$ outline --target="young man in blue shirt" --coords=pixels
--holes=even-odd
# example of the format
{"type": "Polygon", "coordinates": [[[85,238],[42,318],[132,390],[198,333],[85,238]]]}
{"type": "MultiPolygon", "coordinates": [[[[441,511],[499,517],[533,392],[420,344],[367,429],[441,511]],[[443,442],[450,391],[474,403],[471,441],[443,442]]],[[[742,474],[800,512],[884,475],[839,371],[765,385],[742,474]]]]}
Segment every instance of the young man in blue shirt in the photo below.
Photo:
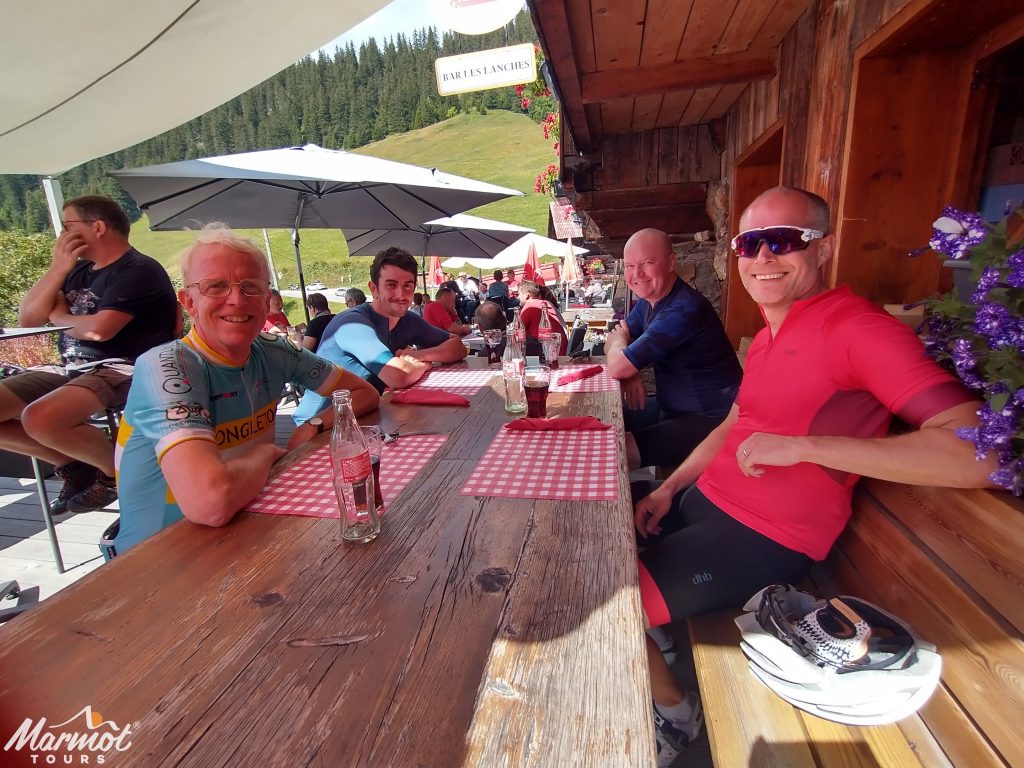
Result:
{"type": "MultiPolygon", "coordinates": [[[[381,393],[387,387],[399,389],[411,386],[429,371],[433,362],[454,362],[464,358],[468,352],[459,337],[431,325],[421,317],[409,311],[416,283],[417,265],[415,258],[401,248],[390,248],[377,254],[370,268],[371,301],[336,315],[326,329],[317,351],[319,355],[368,381],[381,393]]],[[[297,424],[303,423],[323,408],[326,401],[315,392],[307,392],[293,416],[297,424]]]]}

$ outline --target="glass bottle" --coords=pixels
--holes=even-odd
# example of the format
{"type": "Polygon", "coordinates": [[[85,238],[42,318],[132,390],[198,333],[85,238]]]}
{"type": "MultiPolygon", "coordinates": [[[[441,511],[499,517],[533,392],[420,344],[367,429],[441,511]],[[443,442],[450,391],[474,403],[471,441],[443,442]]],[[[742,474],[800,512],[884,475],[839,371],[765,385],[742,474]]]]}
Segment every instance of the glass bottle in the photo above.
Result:
{"type": "Polygon", "coordinates": [[[348,389],[333,392],[334,424],[330,446],[330,454],[335,491],[339,507],[341,536],[345,541],[365,543],[373,540],[380,533],[380,524],[376,509],[374,479],[368,447],[355,419],[351,404],[351,393],[348,389]]]}

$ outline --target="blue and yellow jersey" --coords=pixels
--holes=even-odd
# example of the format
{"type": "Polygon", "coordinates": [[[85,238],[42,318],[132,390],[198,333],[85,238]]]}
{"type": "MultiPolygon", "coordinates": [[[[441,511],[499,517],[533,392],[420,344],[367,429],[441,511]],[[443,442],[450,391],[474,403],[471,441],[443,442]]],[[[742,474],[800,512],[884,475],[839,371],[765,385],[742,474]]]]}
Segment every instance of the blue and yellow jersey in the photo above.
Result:
{"type": "Polygon", "coordinates": [[[211,349],[194,331],[183,339],[156,347],[138,357],[119,432],[115,458],[121,514],[120,530],[114,545],[120,553],[182,517],[158,464],[168,450],[187,440],[204,440],[213,442],[225,460],[254,444],[274,442],[276,410],[285,385],[289,382],[327,396],[341,385],[342,369],[308,351],[296,348],[284,338],[263,333],[252,343],[249,359],[242,367],[234,366],[211,349]]]}

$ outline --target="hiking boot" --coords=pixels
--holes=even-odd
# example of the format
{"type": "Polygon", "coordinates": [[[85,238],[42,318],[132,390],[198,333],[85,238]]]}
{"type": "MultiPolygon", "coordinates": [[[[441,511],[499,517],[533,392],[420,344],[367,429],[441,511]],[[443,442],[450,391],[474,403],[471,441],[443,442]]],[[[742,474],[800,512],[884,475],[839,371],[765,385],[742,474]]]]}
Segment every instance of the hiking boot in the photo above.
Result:
{"type": "Polygon", "coordinates": [[[64,482],[58,495],[50,501],[49,509],[52,516],[61,515],[68,511],[68,502],[75,496],[90,487],[96,479],[99,470],[81,461],[74,460],[66,464],[55,468],[55,476],[64,482]]]}
{"type": "Polygon", "coordinates": [[[703,715],[701,703],[698,695],[692,691],[687,693],[687,699],[690,703],[692,710],[689,720],[683,723],[671,721],[663,716],[655,704],[654,711],[657,764],[658,768],[667,768],[672,765],[679,753],[699,735],[703,722],[703,715]]]}
{"type": "Polygon", "coordinates": [[[67,505],[68,510],[75,513],[86,512],[102,508],[115,501],[117,497],[116,483],[114,478],[98,473],[97,478],[93,484],[70,499],[67,505]]]}

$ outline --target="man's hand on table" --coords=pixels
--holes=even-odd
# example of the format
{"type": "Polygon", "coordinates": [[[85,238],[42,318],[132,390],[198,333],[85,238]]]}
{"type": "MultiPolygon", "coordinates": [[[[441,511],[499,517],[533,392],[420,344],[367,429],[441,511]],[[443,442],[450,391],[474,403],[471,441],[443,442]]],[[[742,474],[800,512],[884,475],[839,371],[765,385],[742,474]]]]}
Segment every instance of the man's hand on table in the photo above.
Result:
{"type": "Polygon", "coordinates": [[[652,534],[661,534],[660,522],[669,511],[672,500],[672,495],[663,485],[637,502],[634,511],[634,524],[641,537],[645,538],[652,534]]]}

